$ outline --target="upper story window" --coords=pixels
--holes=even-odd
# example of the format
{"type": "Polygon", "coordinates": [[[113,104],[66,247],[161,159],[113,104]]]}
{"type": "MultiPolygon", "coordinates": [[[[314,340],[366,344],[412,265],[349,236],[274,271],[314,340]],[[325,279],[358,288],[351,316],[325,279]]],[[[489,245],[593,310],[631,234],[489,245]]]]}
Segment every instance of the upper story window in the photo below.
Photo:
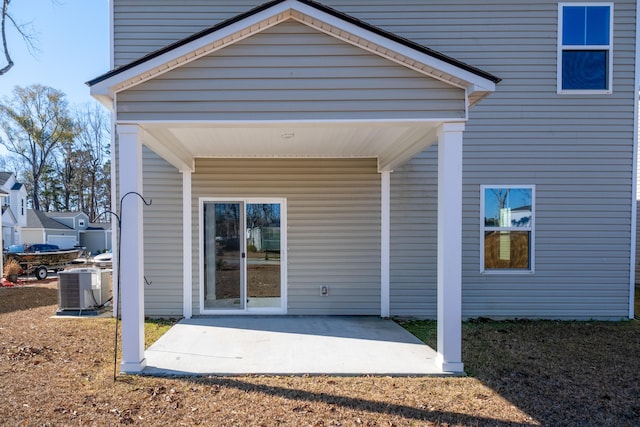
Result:
{"type": "Polygon", "coordinates": [[[482,234],[481,245],[481,272],[533,272],[534,244],[534,186],[481,186],[481,210],[482,214],[481,229],[482,234]]]}
{"type": "Polygon", "coordinates": [[[558,93],[612,93],[612,67],[613,9],[611,3],[560,3],[559,8],[558,73],[558,93]]]}
{"type": "Polygon", "coordinates": [[[83,219],[79,219],[78,222],[79,227],[84,227],[85,225],[85,220],[83,219]]]}
{"type": "Polygon", "coordinates": [[[21,199],[21,215],[23,216],[25,215],[24,210],[24,199],[21,199]]]}

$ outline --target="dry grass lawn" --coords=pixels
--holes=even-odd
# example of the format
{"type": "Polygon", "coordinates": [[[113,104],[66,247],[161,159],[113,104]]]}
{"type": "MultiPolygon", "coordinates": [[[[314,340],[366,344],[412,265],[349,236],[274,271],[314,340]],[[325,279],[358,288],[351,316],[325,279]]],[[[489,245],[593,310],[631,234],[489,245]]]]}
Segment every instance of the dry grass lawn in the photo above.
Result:
{"type": "MultiPolygon", "coordinates": [[[[463,351],[468,377],[446,378],[334,377],[266,377],[260,376],[184,378],[176,379],[122,376],[113,382],[113,319],[71,319],[51,318],[57,307],[56,284],[41,284],[35,286],[0,289],[0,424],[11,426],[131,425],[152,426],[208,425],[223,426],[476,426],[546,425],[551,426],[638,426],[640,421],[640,325],[636,321],[616,323],[588,322],[471,322],[464,325],[463,351]]],[[[413,322],[408,326],[429,341],[433,338],[434,323],[413,322]]],[[[148,322],[147,335],[152,339],[164,330],[163,323],[148,322]]]]}

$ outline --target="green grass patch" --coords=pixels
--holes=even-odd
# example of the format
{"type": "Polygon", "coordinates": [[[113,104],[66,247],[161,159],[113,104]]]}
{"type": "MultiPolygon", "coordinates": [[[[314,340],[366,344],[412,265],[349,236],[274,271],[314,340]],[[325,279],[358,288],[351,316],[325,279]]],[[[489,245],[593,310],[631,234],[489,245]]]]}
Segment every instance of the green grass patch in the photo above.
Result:
{"type": "Polygon", "coordinates": [[[394,321],[410,332],[427,345],[432,348],[435,349],[437,345],[437,325],[436,321],[430,320],[399,320],[397,319],[394,321]]]}
{"type": "Polygon", "coordinates": [[[178,319],[171,318],[167,319],[162,318],[158,319],[145,319],[144,327],[145,333],[145,348],[147,348],[155,342],[174,325],[177,323],[178,319]]]}

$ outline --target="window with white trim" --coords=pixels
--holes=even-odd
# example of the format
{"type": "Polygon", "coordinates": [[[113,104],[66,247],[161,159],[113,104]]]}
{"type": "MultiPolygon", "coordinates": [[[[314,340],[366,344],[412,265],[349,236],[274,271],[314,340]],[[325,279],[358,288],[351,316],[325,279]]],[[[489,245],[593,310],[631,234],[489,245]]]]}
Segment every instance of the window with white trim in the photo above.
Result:
{"type": "Polygon", "coordinates": [[[488,186],[481,186],[481,210],[482,214],[481,229],[481,272],[532,272],[534,268],[534,206],[535,186],[488,186]]]}
{"type": "Polygon", "coordinates": [[[613,8],[611,3],[559,3],[558,58],[558,93],[612,93],[612,38],[613,8]]]}

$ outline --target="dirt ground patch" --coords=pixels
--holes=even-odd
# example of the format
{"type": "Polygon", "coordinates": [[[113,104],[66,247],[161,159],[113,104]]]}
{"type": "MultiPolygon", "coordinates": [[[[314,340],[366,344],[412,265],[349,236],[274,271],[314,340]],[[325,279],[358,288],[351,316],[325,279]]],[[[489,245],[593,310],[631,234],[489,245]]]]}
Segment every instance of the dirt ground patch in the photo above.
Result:
{"type": "MultiPolygon", "coordinates": [[[[94,425],[188,426],[195,425],[237,426],[462,426],[563,425],[632,426],[640,424],[640,327],[637,322],[466,322],[463,329],[463,356],[469,377],[451,378],[331,377],[268,377],[262,376],[175,378],[120,376],[113,382],[113,319],[70,319],[52,318],[57,307],[56,283],[0,290],[0,424],[15,426],[94,425]]],[[[435,324],[425,321],[416,325],[432,331],[435,324]]]]}

